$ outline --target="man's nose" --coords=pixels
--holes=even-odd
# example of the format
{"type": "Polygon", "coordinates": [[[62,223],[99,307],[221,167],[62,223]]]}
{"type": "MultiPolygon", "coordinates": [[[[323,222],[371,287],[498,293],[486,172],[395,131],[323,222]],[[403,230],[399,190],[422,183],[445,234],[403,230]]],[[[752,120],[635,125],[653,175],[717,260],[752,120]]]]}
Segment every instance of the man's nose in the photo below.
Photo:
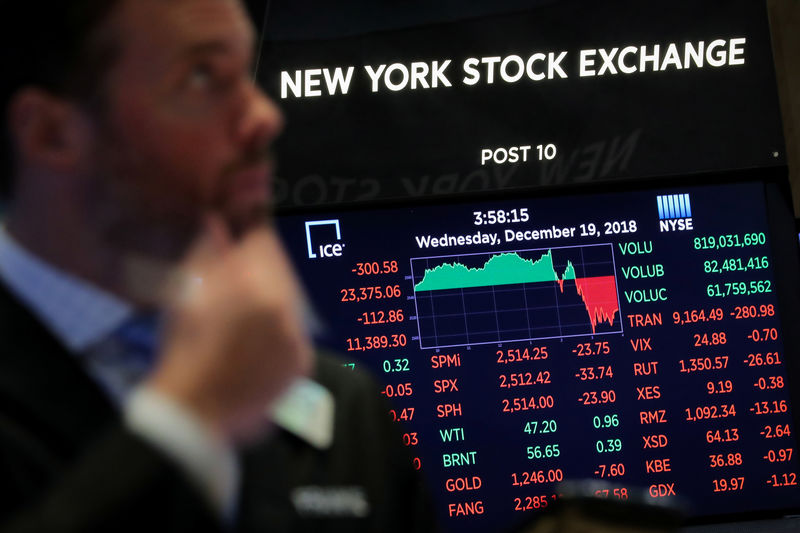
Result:
{"type": "Polygon", "coordinates": [[[284,120],[283,115],[276,105],[256,84],[251,82],[246,85],[245,105],[236,129],[236,135],[238,140],[248,151],[257,153],[266,150],[282,131],[284,126],[284,120]]]}

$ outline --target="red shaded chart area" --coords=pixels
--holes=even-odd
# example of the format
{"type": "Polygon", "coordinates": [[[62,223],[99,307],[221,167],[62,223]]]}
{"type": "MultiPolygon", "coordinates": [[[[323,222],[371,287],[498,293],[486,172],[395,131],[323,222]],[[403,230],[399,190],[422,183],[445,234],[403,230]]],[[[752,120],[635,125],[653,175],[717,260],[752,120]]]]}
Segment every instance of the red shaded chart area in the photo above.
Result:
{"type": "MultiPolygon", "coordinates": [[[[591,322],[592,332],[596,334],[596,327],[598,323],[607,322],[609,326],[613,326],[616,314],[620,311],[617,297],[616,280],[615,276],[600,276],[598,277],[575,278],[577,291],[584,303],[591,322]]],[[[557,280],[562,294],[564,291],[564,279],[557,280]]]]}

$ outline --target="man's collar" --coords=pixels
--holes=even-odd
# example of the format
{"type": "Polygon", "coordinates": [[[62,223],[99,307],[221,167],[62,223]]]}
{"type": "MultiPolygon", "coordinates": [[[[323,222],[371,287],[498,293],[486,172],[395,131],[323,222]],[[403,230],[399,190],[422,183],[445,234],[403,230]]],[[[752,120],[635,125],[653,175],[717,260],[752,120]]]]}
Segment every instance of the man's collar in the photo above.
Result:
{"type": "Polygon", "coordinates": [[[0,226],[0,274],[10,289],[72,353],[80,353],[107,337],[133,314],[133,307],[119,298],[87,282],[58,269],[36,257],[15,241],[4,226],[0,226]]]}

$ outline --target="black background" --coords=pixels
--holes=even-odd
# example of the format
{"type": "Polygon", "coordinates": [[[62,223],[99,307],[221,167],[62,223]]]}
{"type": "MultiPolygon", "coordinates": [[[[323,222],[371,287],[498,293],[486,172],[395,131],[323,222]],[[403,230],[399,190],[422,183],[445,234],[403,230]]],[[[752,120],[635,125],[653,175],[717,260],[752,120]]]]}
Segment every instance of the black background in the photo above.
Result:
{"type": "Polygon", "coordinates": [[[784,165],[784,153],[765,3],[752,1],[595,2],[568,0],[521,5],[517,2],[447,4],[430,9],[419,2],[324,6],[317,2],[295,2],[272,1],[266,16],[257,78],[273,97],[279,97],[280,71],[355,65],[356,71],[349,95],[277,100],[287,116],[288,127],[276,147],[279,163],[276,197],[280,206],[342,202],[614,179],[784,165]],[[666,43],[746,37],[745,65],[587,78],[577,77],[578,50],[660,44],[663,52],[666,43]],[[567,80],[468,86],[459,83],[464,58],[568,50],[567,80]],[[428,90],[371,93],[363,64],[440,60],[452,58],[448,73],[454,87],[428,90]],[[553,161],[480,166],[480,148],[555,143],[559,154],[553,161]]]}

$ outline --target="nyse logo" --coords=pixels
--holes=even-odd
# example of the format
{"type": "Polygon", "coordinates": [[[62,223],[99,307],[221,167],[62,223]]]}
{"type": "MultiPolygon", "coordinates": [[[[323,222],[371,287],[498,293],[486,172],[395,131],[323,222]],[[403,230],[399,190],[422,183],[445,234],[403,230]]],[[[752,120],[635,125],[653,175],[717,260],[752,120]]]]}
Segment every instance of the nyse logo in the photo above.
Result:
{"type": "Polygon", "coordinates": [[[305,229],[309,259],[337,257],[341,257],[345,244],[337,241],[341,241],[341,233],[340,224],[338,218],[329,220],[309,221],[305,222],[305,229]],[[338,242],[332,242],[332,238],[334,234],[335,229],[335,240],[338,242]],[[312,233],[315,235],[312,241],[312,233]]]}
{"type": "Polygon", "coordinates": [[[689,194],[676,194],[659,196],[657,198],[661,232],[680,231],[689,231],[693,230],[693,224],[690,197],[689,194]]]}

